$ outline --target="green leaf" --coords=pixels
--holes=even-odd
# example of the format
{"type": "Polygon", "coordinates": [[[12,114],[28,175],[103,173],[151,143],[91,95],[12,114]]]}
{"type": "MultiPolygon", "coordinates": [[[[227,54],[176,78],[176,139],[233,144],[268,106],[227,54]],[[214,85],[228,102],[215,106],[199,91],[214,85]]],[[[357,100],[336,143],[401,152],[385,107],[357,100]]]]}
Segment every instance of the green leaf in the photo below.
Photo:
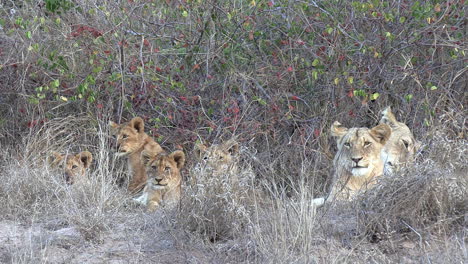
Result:
{"type": "Polygon", "coordinates": [[[313,71],[312,74],[314,79],[317,80],[318,78],[318,71],[313,71]]]}
{"type": "Polygon", "coordinates": [[[31,39],[32,38],[32,34],[31,31],[28,31],[25,33],[26,37],[26,38],[31,39]]]}
{"type": "Polygon", "coordinates": [[[411,94],[407,94],[409,95],[405,95],[405,97],[404,97],[407,102],[410,102],[413,97],[413,95],[411,94]]]}
{"type": "Polygon", "coordinates": [[[317,57],[316,59],[313,60],[312,65],[313,66],[315,67],[319,65],[320,61],[317,57]]]}
{"type": "Polygon", "coordinates": [[[431,85],[430,90],[436,90],[439,88],[436,86],[432,86],[431,85]]]}
{"type": "Polygon", "coordinates": [[[371,93],[370,100],[375,100],[381,95],[378,93],[373,93],[372,95],[371,93]]]}
{"type": "Polygon", "coordinates": [[[56,88],[59,87],[60,83],[61,82],[57,79],[51,82],[51,86],[52,88],[56,88]]]}

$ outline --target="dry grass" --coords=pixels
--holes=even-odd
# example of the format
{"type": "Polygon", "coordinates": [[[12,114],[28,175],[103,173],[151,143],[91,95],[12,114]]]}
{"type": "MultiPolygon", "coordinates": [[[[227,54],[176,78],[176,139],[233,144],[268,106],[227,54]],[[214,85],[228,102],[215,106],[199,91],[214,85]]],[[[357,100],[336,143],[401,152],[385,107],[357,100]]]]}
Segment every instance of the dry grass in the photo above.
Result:
{"type": "Polygon", "coordinates": [[[360,222],[361,227],[368,232],[381,232],[389,234],[396,232],[413,232],[421,236],[433,232],[440,232],[444,234],[459,231],[466,232],[468,217],[467,212],[468,200],[467,153],[467,140],[450,140],[441,136],[436,136],[429,143],[418,163],[389,177],[384,177],[376,188],[365,194],[362,203],[360,222]]]}
{"type": "MultiPolygon", "coordinates": [[[[262,177],[257,177],[252,165],[257,159],[252,148],[242,147],[238,174],[227,173],[213,177],[212,171],[192,160],[185,176],[183,201],[178,211],[161,211],[151,214],[133,204],[123,188],[117,185],[114,176],[123,172],[113,157],[106,128],[85,119],[62,119],[52,120],[34,136],[30,136],[23,148],[12,148],[3,156],[0,189],[2,223],[21,223],[38,231],[20,231],[14,247],[9,244],[3,252],[6,262],[21,263],[45,261],[58,253],[62,260],[82,260],[86,254],[109,261],[118,259],[133,262],[155,259],[171,259],[183,262],[191,258],[204,262],[225,263],[333,263],[350,262],[361,263],[376,262],[380,263],[432,261],[441,262],[444,256],[455,262],[462,262],[466,257],[466,176],[461,172],[466,171],[466,141],[437,138],[426,142],[427,147],[416,165],[382,180],[379,187],[367,192],[359,201],[348,203],[344,202],[316,210],[310,204],[315,189],[310,175],[321,175],[316,162],[303,157],[298,170],[301,181],[295,185],[285,186],[276,182],[280,175],[264,173],[274,169],[262,170],[262,177]],[[67,185],[45,161],[47,150],[57,149],[72,152],[83,148],[91,145],[95,160],[89,175],[90,186],[67,185]],[[78,238],[65,241],[50,235],[70,228],[78,232],[78,238]],[[66,133],[67,129],[57,129],[68,123],[92,132],[66,133]],[[76,145],[71,138],[80,135],[84,144],[76,145]],[[32,244],[25,243],[26,233],[34,238],[32,244]],[[28,155],[16,155],[21,149],[28,149],[28,155]],[[121,252],[116,255],[105,255],[111,251],[121,252]],[[72,255],[71,250],[76,251],[78,255],[72,255]],[[45,141],[44,134],[51,137],[45,141]]],[[[290,175],[282,174],[286,181],[293,182],[290,175]]]]}
{"type": "Polygon", "coordinates": [[[11,263],[145,263],[468,263],[466,199],[467,100],[466,87],[466,9],[461,1],[451,1],[447,5],[434,1],[140,1],[2,1],[0,12],[0,262],[11,263]],[[188,155],[182,204],[178,211],[161,211],[151,214],[133,204],[124,187],[127,175],[125,160],[113,158],[113,142],[107,130],[107,120],[122,121],[140,115],[145,119],[145,130],[167,149],[192,149],[195,141],[200,138],[210,143],[236,135],[242,148],[238,166],[241,182],[228,173],[215,178],[207,169],[196,166],[198,160],[188,155]],[[398,117],[408,125],[424,146],[415,165],[381,181],[380,185],[353,203],[340,202],[316,210],[310,207],[310,200],[323,194],[327,187],[334,147],[328,133],[331,122],[338,120],[347,126],[372,126],[378,121],[377,112],[390,104],[398,117]],[[50,152],[73,153],[89,150],[95,158],[89,172],[90,186],[68,186],[47,161],[50,152]],[[43,3],[66,4],[56,12],[43,3]]]}

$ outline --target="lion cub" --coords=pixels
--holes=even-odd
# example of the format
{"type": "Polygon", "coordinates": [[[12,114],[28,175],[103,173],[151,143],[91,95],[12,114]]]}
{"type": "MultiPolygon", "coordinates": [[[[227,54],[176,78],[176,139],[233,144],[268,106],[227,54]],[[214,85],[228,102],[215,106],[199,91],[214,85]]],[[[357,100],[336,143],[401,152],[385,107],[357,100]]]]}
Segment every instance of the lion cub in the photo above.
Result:
{"type": "Polygon", "coordinates": [[[332,179],[331,190],[327,198],[317,198],[313,200],[313,204],[319,206],[324,204],[325,200],[329,200],[334,197],[341,199],[350,199],[358,192],[374,184],[377,177],[383,174],[384,163],[381,158],[381,152],[392,133],[391,128],[386,124],[380,124],[371,129],[363,127],[361,128],[347,128],[343,126],[336,120],[331,127],[331,135],[336,138],[337,146],[338,150],[333,161],[334,167],[334,174],[332,179]]]}
{"type": "Polygon", "coordinates": [[[116,155],[120,157],[127,157],[128,161],[128,165],[131,177],[128,187],[128,189],[131,193],[135,193],[141,190],[147,181],[147,177],[144,165],[142,161],[142,151],[145,150],[148,155],[156,155],[164,151],[163,150],[160,145],[144,132],[144,123],[143,119],[139,117],[135,117],[130,121],[120,125],[110,121],[111,133],[117,136],[117,151],[116,155]]]}
{"type": "Polygon", "coordinates": [[[180,200],[181,194],[181,186],[182,178],[180,172],[185,163],[185,156],[184,152],[178,150],[169,154],[161,153],[154,155],[145,151],[141,154],[144,161],[148,178],[146,185],[141,196],[134,200],[148,207],[148,211],[153,211],[163,204],[169,207],[175,207],[180,200]]]}
{"type": "Polygon", "coordinates": [[[69,184],[73,184],[78,182],[82,183],[87,182],[86,171],[90,166],[92,162],[93,158],[91,153],[87,151],[84,151],[74,155],[64,155],[57,152],[53,152],[53,159],[50,164],[54,167],[59,167],[63,174],[65,181],[69,184]]]}
{"type": "Polygon", "coordinates": [[[384,162],[384,171],[386,174],[391,173],[407,163],[411,163],[414,159],[415,153],[419,147],[419,143],[415,139],[411,131],[406,124],[397,121],[389,106],[381,112],[382,117],[379,123],[389,125],[392,130],[392,133],[382,152],[382,158],[384,162]]]}
{"type": "Polygon", "coordinates": [[[203,144],[195,144],[195,156],[197,156],[199,160],[198,165],[209,171],[213,176],[217,176],[228,173],[232,174],[236,174],[238,171],[238,160],[239,146],[237,142],[233,140],[229,140],[221,144],[215,144],[209,147],[203,144]]]}

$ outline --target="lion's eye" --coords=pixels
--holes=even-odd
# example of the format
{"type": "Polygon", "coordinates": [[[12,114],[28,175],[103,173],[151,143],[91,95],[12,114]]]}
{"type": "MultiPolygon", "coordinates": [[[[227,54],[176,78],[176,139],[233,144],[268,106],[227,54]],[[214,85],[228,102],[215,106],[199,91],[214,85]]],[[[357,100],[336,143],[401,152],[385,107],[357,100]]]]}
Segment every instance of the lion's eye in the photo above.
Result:
{"type": "Polygon", "coordinates": [[[73,165],[72,168],[73,169],[75,169],[79,167],[77,165],[73,165]]]}
{"type": "Polygon", "coordinates": [[[370,146],[372,143],[368,141],[365,141],[364,144],[365,147],[370,146]]]}
{"type": "Polygon", "coordinates": [[[122,137],[123,139],[127,139],[128,137],[129,136],[124,134],[122,137]]]}
{"type": "Polygon", "coordinates": [[[222,160],[225,158],[223,156],[219,156],[219,159],[222,160]]]}
{"type": "Polygon", "coordinates": [[[151,167],[154,171],[155,169],[156,171],[157,167],[156,165],[152,165],[151,167]]]}
{"type": "Polygon", "coordinates": [[[344,146],[349,148],[351,145],[349,142],[345,142],[347,143],[344,143],[344,146]]]}
{"type": "Polygon", "coordinates": [[[165,167],[165,171],[168,172],[166,171],[170,171],[171,168],[169,167],[165,167]]]}

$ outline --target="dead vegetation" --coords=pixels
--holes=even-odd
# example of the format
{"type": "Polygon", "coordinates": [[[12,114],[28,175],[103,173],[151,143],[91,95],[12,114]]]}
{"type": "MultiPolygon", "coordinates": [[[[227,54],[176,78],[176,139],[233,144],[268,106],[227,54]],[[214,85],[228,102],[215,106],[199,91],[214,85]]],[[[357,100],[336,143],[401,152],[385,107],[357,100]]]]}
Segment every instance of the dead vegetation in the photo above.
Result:
{"type": "Polygon", "coordinates": [[[466,263],[468,259],[467,242],[467,121],[465,4],[461,1],[165,1],[2,1],[0,8],[0,262],[9,263],[312,263],[466,263]],[[336,120],[349,127],[377,125],[379,112],[388,104],[422,144],[415,163],[390,177],[383,177],[378,185],[353,202],[336,202],[319,209],[310,206],[311,199],[322,195],[328,188],[335,145],[329,134],[330,125],[336,120]],[[127,171],[125,162],[114,157],[115,146],[107,127],[108,120],[125,121],[140,115],[145,121],[145,131],[166,149],[183,149],[187,156],[187,165],[183,171],[183,198],[178,210],[149,213],[134,203],[126,191],[127,171]],[[197,140],[209,143],[221,142],[234,137],[240,143],[239,172],[216,175],[198,164],[199,160],[191,152],[197,140]],[[84,150],[93,153],[93,163],[88,174],[91,183],[86,186],[68,186],[47,161],[50,152],[75,153],[84,150]]]}

